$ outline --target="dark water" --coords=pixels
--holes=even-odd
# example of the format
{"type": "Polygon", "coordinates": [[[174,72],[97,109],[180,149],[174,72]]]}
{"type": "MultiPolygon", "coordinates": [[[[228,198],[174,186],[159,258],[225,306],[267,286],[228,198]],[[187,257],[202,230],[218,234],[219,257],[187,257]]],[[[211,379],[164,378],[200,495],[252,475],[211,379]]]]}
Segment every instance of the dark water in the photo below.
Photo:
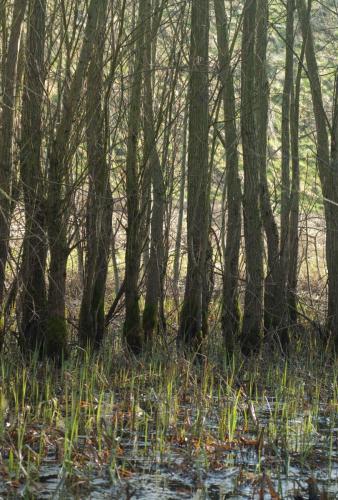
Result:
{"type": "MultiPolygon", "coordinates": [[[[84,467],[73,467],[71,474],[57,463],[53,447],[40,470],[39,477],[9,494],[6,484],[0,484],[0,493],[3,498],[51,498],[60,499],[77,498],[100,499],[110,498],[125,499],[211,499],[274,498],[289,499],[338,499],[338,432],[337,413],[329,415],[324,411],[312,419],[310,428],[307,415],[301,415],[288,421],[288,442],[287,451],[278,435],[274,442],[269,440],[269,424],[275,402],[271,401],[262,405],[257,413],[260,423],[266,430],[263,447],[258,451],[256,446],[239,442],[230,449],[220,448],[208,453],[202,447],[197,451],[192,450],[187,437],[187,443],[172,444],[161,453],[152,445],[157,436],[154,428],[149,431],[146,444],[140,431],[136,433],[126,430],[118,436],[122,451],[116,459],[114,468],[86,462],[84,467]],[[309,429],[304,433],[306,424],[309,429]]],[[[213,433],[218,425],[216,413],[203,423],[204,428],[213,433]]],[[[169,425],[164,441],[171,439],[169,425]]],[[[104,417],[109,421],[110,415],[104,417]]]]}

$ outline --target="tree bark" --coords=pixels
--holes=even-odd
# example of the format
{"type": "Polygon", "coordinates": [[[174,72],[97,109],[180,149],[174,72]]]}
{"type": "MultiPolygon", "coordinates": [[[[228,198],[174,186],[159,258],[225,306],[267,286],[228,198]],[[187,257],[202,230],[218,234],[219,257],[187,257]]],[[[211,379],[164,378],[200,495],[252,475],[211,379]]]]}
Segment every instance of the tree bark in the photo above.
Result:
{"type": "Polygon", "coordinates": [[[236,121],[235,93],[231,63],[231,56],[229,52],[228,31],[224,0],[214,0],[217,29],[218,57],[221,81],[223,86],[223,97],[225,132],[226,172],[227,200],[228,213],[224,254],[223,297],[222,295],[222,330],[225,344],[228,352],[233,353],[236,338],[239,332],[240,324],[240,316],[238,290],[239,268],[239,258],[241,231],[241,186],[238,171],[238,153],[237,149],[238,143],[236,121]]]}
{"type": "Polygon", "coordinates": [[[183,227],[184,207],[185,193],[186,175],[187,153],[187,139],[188,117],[188,110],[185,110],[183,126],[183,140],[181,164],[179,191],[179,196],[178,215],[176,236],[175,243],[175,248],[173,270],[173,290],[178,304],[179,302],[179,281],[181,258],[182,231],[183,227]]]}
{"type": "MultiPolygon", "coordinates": [[[[326,223],[326,258],[328,274],[328,328],[333,336],[336,345],[338,345],[338,233],[338,176],[336,132],[337,125],[335,121],[331,127],[331,155],[330,157],[329,135],[327,127],[328,123],[324,107],[320,79],[316,57],[310,17],[311,1],[307,10],[304,0],[297,0],[297,5],[302,33],[305,44],[305,53],[307,65],[307,74],[310,83],[316,128],[317,144],[317,163],[324,201],[324,207],[326,223]]],[[[336,120],[337,101],[334,115],[336,120]]]]}
{"type": "Polygon", "coordinates": [[[146,159],[148,159],[152,185],[153,200],[151,218],[150,254],[147,271],[145,305],[143,315],[143,324],[145,339],[151,346],[153,338],[159,323],[159,303],[161,292],[161,286],[163,271],[164,250],[163,239],[163,232],[165,201],[165,190],[161,164],[156,145],[156,134],[153,109],[152,62],[152,41],[156,34],[152,29],[151,22],[152,17],[151,0],[146,0],[147,5],[146,16],[145,54],[144,75],[144,102],[145,124],[145,141],[146,159]]]}
{"type": "Polygon", "coordinates": [[[128,140],[126,166],[126,180],[127,214],[128,219],[125,264],[125,309],[124,336],[127,346],[135,353],[140,352],[143,346],[143,335],[140,316],[138,285],[141,253],[140,228],[140,216],[139,177],[137,157],[137,148],[140,129],[142,77],[144,56],[144,47],[146,0],[139,0],[139,9],[136,33],[136,48],[134,68],[130,97],[130,105],[128,123],[128,140]]]}
{"type": "Polygon", "coordinates": [[[25,231],[23,243],[22,277],[21,310],[18,316],[21,317],[20,328],[25,348],[31,350],[48,348],[44,334],[46,318],[46,289],[45,276],[47,252],[46,221],[46,202],[45,198],[43,172],[41,162],[42,124],[42,110],[44,90],[44,57],[46,13],[46,0],[30,0],[29,4],[28,27],[28,32],[26,48],[26,63],[22,107],[21,148],[20,157],[20,170],[24,196],[25,214],[25,231]]]}
{"type": "Polygon", "coordinates": [[[287,5],[286,38],[285,72],[283,92],[282,115],[281,156],[282,154],[281,170],[282,174],[281,211],[280,257],[281,261],[283,296],[285,295],[285,289],[288,271],[289,255],[288,239],[289,239],[290,203],[290,125],[291,99],[293,84],[293,71],[294,11],[294,0],[288,0],[287,5]]]}
{"type": "Polygon", "coordinates": [[[10,231],[10,222],[12,194],[13,140],[13,131],[15,111],[15,94],[17,79],[17,67],[22,27],[23,20],[27,4],[27,0],[15,0],[13,8],[11,27],[6,56],[4,62],[2,87],[3,91],[1,110],[0,153],[0,316],[2,313],[2,309],[4,296],[5,276],[5,272],[7,260],[10,231]]]}
{"type": "Polygon", "coordinates": [[[289,168],[290,145],[289,134],[290,95],[292,84],[293,58],[293,8],[292,3],[288,1],[287,14],[286,60],[282,110],[282,170],[281,231],[280,237],[272,208],[267,175],[267,135],[269,90],[266,69],[266,58],[268,38],[267,28],[268,24],[268,4],[266,0],[258,3],[256,30],[257,34],[256,49],[256,114],[258,137],[258,154],[260,165],[261,191],[261,203],[262,219],[267,241],[267,252],[268,256],[267,275],[265,281],[264,306],[264,325],[266,330],[276,330],[284,347],[288,342],[288,328],[286,298],[286,286],[288,263],[288,246],[287,242],[289,227],[289,205],[290,191],[289,168]]]}
{"type": "Polygon", "coordinates": [[[101,0],[91,0],[88,10],[88,17],[83,41],[77,66],[69,87],[65,91],[64,101],[59,123],[52,141],[49,158],[47,214],[48,236],[50,256],[49,273],[49,283],[47,305],[47,312],[48,316],[46,333],[50,347],[51,353],[65,351],[66,347],[67,333],[65,306],[65,300],[67,265],[69,250],[67,238],[68,215],[70,206],[66,184],[66,174],[71,155],[69,149],[69,144],[75,115],[78,110],[84,82],[91,55],[98,11],[101,0]]]}
{"type": "Polygon", "coordinates": [[[257,158],[258,151],[253,97],[255,92],[255,42],[256,0],[246,0],[244,8],[242,44],[242,75],[241,98],[241,124],[243,155],[244,183],[243,205],[246,266],[246,282],[243,323],[242,328],[242,350],[246,355],[259,348],[262,333],[263,305],[263,250],[262,225],[260,207],[260,171],[257,158]]]}
{"type": "Polygon", "coordinates": [[[209,0],[192,0],[191,27],[190,64],[189,99],[189,137],[188,150],[187,229],[188,263],[184,299],[181,313],[178,337],[178,342],[194,350],[199,350],[202,337],[202,302],[203,274],[206,269],[205,265],[208,236],[209,211],[208,188],[208,61],[209,35],[209,0]]]}
{"type": "Polygon", "coordinates": [[[87,140],[87,149],[89,184],[89,188],[87,204],[87,248],[85,272],[85,282],[82,299],[79,323],[79,335],[83,345],[98,348],[101,344],[104,334],[105,324],[104,303],[110,244],[112,224],[112,199],[109,178],[109,170],[106,159],[104,132],[104,115],[102,107],[103,81],[103,62],[105,39],[105,30],[107,10],[107,0],[102,0],[98,7],[98,20],[92,36],[94,40],[91,59],[88,70],[86,104],[87,140]]]}
{"type": "Polygon", "coordinates": [[[291,146],[292,166],[292,175],[290,201],[290,218],[289,239],[288,243],[289,247],[289,263],[287,292],[288,300],[289,318],[291,325],[297,324],[297,294],[298,272],[299,236],[299,215],[300,193],[300,177],[299,154],[299,123],[300,101],[301,81],[304,59],[305,43],[303,42],[298,67],[295,84],[292,90],[291,96],[290,119],[291,146]]]}

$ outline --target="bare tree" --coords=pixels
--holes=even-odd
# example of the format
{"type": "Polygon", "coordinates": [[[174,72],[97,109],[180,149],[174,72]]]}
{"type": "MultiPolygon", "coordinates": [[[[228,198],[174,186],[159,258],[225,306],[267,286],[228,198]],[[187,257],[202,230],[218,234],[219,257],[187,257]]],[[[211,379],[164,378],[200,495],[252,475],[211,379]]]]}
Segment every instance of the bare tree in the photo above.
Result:
{"type": "Polygon", "coordinates": [[[3,62],[2,83],[3,94],[1,106],[0,154],[0,264],[0,311],[1,313],[3,303],[6,268],[10,231],[10,222],[12,194],[13,154],[14,120],[16,107],[15,104],[15,94],[17,82],[17,68],[23,20],[27,4],[27,0],[15,0],[13,7],[10,33],[7,48],[6,55],[3,62]]]}
{"type": "Polygon", "coordinates": [[[263,302],[263,253],[262,222],[260,208],[260,171],[258,161],[257,137],[254,102],[252,97],[255,92],[255,38],[256,16],[256,0],[246,0],[244,7],[242,44],[242,58],[241,115],[241,127],[243,154],[244,184],[243,204],[246,265],[246,282],[244,312],[242,331],[242,349],[244,353],[249,353],[259,347],[262,334],[263,302]]]}
{"type": "Polygon", "coordinates": [[[235,340],[240,328],[240,316],[238,291],[239,269],[239,256],[241,232],[241,187],[238,169],[238,154],[237,150],[238,142],[236,119],[235,92],[233,78],[233,69],[231,65],[231,56],[229,48],[227,19],[225,11],[224,0],[215,0],[215,10],[217,29],[218,57],[220,70],[220,77],[223,87],[223,97],[225,132],[226,172],[227,202],[228,213],[224,258],[223,294],[222,301],[222,327],[225,344],[229,352],[233,352],[235,340]]]}
{"type": "Polygon", "coordinates": [[[100,0],[91,0],[88,9],[88,17],[83,41],[76,69],[70,83],[66,86],[61,115],[53,137],[52,136],[49,154],[47,216],[48,238],[50,255],[49,272],[49,281],[47,305],[47,327],[46,334],[50,342],[53,351],[63,352],[66,348],[67,329],[65,311],[65,295],[67,268],[67,263],[69,252],[69,248],[67,235],[68,217],[70,205],[69,193],[66,180],[69,162],[72,156],[70,146],[70,141],[74,120],[79,108],[83,86],[91,56],[94,39],[100,0]]]}
{"type": "Polygon", "coordinates": [[[323,100],[321,84],[315,50],[312,29],[310,19],[311,9],[311,1],[307,10],[304,0],[297,0],[297,5],[302,33],[305,45],[305,54],[307,65],[307,75],[310,83],[317,138],[317,162],[323,195],[326,224],[326,258],[328,274],[328,327],[334,338],[337,346],[338,340],[338,225],[338,180],[337,157],[337,92],[334,98],[333,122],[330,124],[326,115],[323,100]],[[330,152],[330,134],[331,136],[331,155],[330,152]]]}
{"type": "Polygon", "coordinates": [[[92,53],[87,76],[86,114],[87,130],[87,148],[89,183],[89,188],[87,204],[87,248],[85,272],[85,281],[80,312],[79,327],[79,332],[81,340],[84,345],[88,343],[95,347],[99,347],[103,338],[105,325],[104,302],[112,223],[112,200],[109,177],[110,173],[106,158],[104,131],[104,112],[102,103],[103,87],[104,52],[107,17],[107,0],[102,0],[98,6],[97,25],[92,27],[94,31],[90,36],[94,38],[92,53]]]}
{"type": "Polygon", "coordinates": [[[126,265],[125,278],[125,309],[124,337],[129,348],[135,352],[139,352],[143,345],[143,335],[140,316],[138,284],[141,252],[140,229],[140,207],[139,184],[140,180],[137,156],[137,150],[141,117],[141,96],[143,76],[144,54],[145,14],[147,10],[146,0],[139,0],[139,9],[136,33],[136,50],[130,97],[128,124],[128,138],[126,168],[126,190],[128,223],[125,261],[126,265]]]}
{"type": "Polygon", "coordinates": [[[189,100],[189,135],[188,152],[187,229],[188,263],[184,300],[181,313],[178,341],[194,349],[198,349],[201,341],[202,319],[202,288],[207,246],[209,225],[208,174],[208,58],[209,36],[209,0],[193,0],[191,18],[190,65],[189,100]]]}
{"type": "Polygon", "coordinates": [[[28,12],[28,31],[26,47],[25,70],[22,109],[20,170],[24,196],[25,214],[25,232],[23,244],[22,273],[22,292],[20,302],[21,309],[20,313],[21,319],[20,329],[25,347],[33,350],[38,347],[50,349],[46,344],[45,332],[46,318],[46,289],[45,276],[47,252],[46,221],[46,206],[44,176],[41,158],[41,146],[43,137],[42,124],[42,112],[44,92],[45,66],[44,56],[45,50],[46,0],[30,0],[28,12]]]}
{"type": "Polygon", "coordinates": [[[149,172],[151,177],[153,198],[151,220],[150,252],[147,273],[145,305],[143,315],[143,324],[145,339],[151,342],[155,331],[158,325],[159,317],[158,313],[161,290],[161,285],[163,270],[164,248],[163,231],[165,204],[165,189],[161,163],[157,150],[156,141],[156,131],[154,119],[153,106],[152,64],[153,42],[156,38],[156,29],[154,29],[156,18],[152,24],[151,21],[154,16],[151,6],[151,0],[146,0],[147,4],[146,18],[145,55],[144,82],[144,97],[145,129],[144,135],[146,152],[145,156],[149,163],[149,172]]]}

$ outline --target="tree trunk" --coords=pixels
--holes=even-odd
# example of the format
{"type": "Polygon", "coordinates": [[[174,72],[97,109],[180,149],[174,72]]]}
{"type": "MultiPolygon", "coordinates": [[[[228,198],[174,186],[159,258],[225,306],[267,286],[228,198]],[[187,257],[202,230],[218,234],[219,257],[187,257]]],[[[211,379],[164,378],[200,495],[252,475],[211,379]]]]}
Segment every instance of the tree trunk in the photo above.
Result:
{"type": "Polygon", "coordinates": [[[336,69],[335,78],[333,113],[331,133],[331,162],[330,166],[335,190],[335,199],[333,203],[329,202],[331,210],[330,213],[331,218],[330,225],[331,230],[329,243],[330,249],[327,253],[330,259],[330,267],[328,283],[329,283],[329,298],[328,321],[329,328],[333,336],[336,349],[338,348],[338,187],[337,183],[338,179],[338,69],[336,69]]]}
{"type": "Polygon", "coordinates": [[[23,244],[22,279],[21,309],[20,313],[21,319],[20,328],[24,346],[31,350],[48,347],[45,344],[44,330],[46,318],[46,291],[45,274],[47,251],[45,204],[43,173],[41,165],[42,119],[42,109],[44,90],[44,58],[46,7],[46,0],[29,0],[28,32],[26,50],[26,64],[23,93],[20,168],[24,196],[25,214],[25,232],[23,244]]]}
{"type": "Polygon", "coordinates": [[[298,67],[295,85],[292,91],[291,97],[290,120],[291,145],[292,165],[292,179],[291,184],[290,207],[289,250],[289,258],[288,281],[287,289],[288,299],[289,318],[291,325],[297,323],[297,291],[298,273],[299,229],[300,178],[299,161],[299,116],[301,81],[304,59],[305,45],[303,41],[298,67]]]}
{"type": "Polygon", "coordinates": [[[246,282],[244,312],[242,331],[242,350],[246,355],[259,347],[262,333],[263,305],[263,250],[262,227],[260,208],[260,171],[257,160],[258,152],[253,98],[255,90],[255,38],[256,0],[246,0],[244,8],[242,44],[242,75],[241,98],[241,124],[243,155],[244,183],[243,205],[246,266],[246,282]]]}
{"type": "Polygon", "coordinates": [[[241,186],[238,171],[238,155],[237,148],[238,144],[236,124],[236,118],[235,95],[228,38],[228,28],[224,4],[224,0],[214,0],[217,29],[218,57],[220,72],[220,77],[223,87],[223,97],[225,132],[226,170],[227,201],[228,213],[224,254],[223,294],[222,299],[222,330],[225,344],[229,353],[233,352],[235,340],[239,332],[240,322],[239,300],[238,296],[239,262],[239,256],[241,232],[241,186]]]}
{"type": "Polygon", "coordinates": [[[77,66],[69,87],[65,92],[63,108],[51,147],[49,159],[47,225],[48,223],[48,236],[50,256],[49,273],[49,282],[47,306],[48,317],[46,334],[47,340],[50,344],[50,353],[66,351],[66,344],[67,330],[65,308],[65,299],[67,263],[69,252],[67,237],[68,217],[70,204],[68,199],[69,195],[66,188],[66,176],[68,163],[71,157],[69,150],[69,144],[75,115],[78,110],[79,103],[82,93],[82,89],[91,55],[97,17],[101,0],[91,0],[88,10],[88,16],[86,28],[77,66]]]}
{"type": "Polygon", "coordinates": [[[287,276],[289,257],[288,239],[289,237],[290,201],[290,120],[291,98],[293,83],[293,69],[294,11],[294,0],[288,0],[287,5],[286,40],[285,72],[283,93],[282,112],[282,124],[281,147],[282,162],[281,165],[282,178],[281,189],[281,224],[280,247],[280,253],[282,278],[283,296],[285,293],[285,287],[287,276]]]}
{"type": "Polygon", "coordinates": [[[186,345],[194,350],[198,350],[201,342],[202,326],[202,300],[203,274],[206,268],[205,263],[208,237],[209,211],[208,188],[208,60],[209,34],[209,0],[192,0],[191,27],[190,64],[189,98],[189,132],[188,155],[188,188],[187,229],[188,263],[184,300],[181,313],[178,342],[186,345]]]}
{"type": "Polygon", "coordinates": [[[256,47],[256,112],[257,130],[258,158],[260,169],[261,192],[260,197],[263,225],[266,236],[268,257],[267,274],[265,281],[264,310],[264,325],[266,330],[278,328],[280,325],[280,299],[279,295],[280,291],[281,276],[279,247],[279,238],[278,229],[272,209],[267,177],[267,133],[268,113],[269,91],[266,70],[267,31],[268,15],[268,5],[266,0],[258,2],[256,29],[257,36],[256,47]]]}
{"type": "Polygon", "coordinates": [[[324,201],[324,205],[326,224],[326,258],[328,274],[328,328],[334,339],[337,346],[338,344],[338,233],[338,172],[336,142],[336,121],[337,101],[334,117],[335,122],[331,128],[331,138],[332,146],[330,158],[329,137],[327,126],[327,119],[323,102],[320,78],[318,68],[310,19],[310,12],[311,2],[307,11],[304,0],[297,0],[297,5],[302,33],[305,44],[305,53],[307,65],[307,73],[310,83],[315,121],[316,125],[317,145],[317,162],[324,201]]]}
{"type": "Polygon", "coordinates": [[[164,248],[163,243],[163,231],[165,200],[165,193],[164,182],[161,165],[156,145],[156,133],[154,120],[153,105],[152,73],[151,72],[152,42],[153,38],[156,34],[151,28],[151,22],[152,12],[150,0],[146,0],[147,4],[145,48],[144,87],[145,138],[146,159],[148,159],[150,175],[151,175],[153,200],[151,218],[150,255],[147,269],[146,290],[145,305],[143,315],[143,324],[145,339],[152,344],[154,334],[157,328],[159,319],[159,303],[161,292],[161,283],[163,271],[164,248]]]}
{"type": "Polygon", "coordinates": [[[173,288],[175,296],[178,304],[179,302],[179,281],[181,257],[182,231],[183,227],[184,205],[185,195],[187,152],[187,139],[188,117],[188,112],[189,111],[185,110],[183,128],[183,140],[182,153],[180,177],[179,192],[179,196],[178,215],[176,236],[175,243],[175,249],[173,269],[173,288]]]}
{"type": "Polygon", "coordinates": [[[282,111],[282,125],[281,148],[282,161],[281,164],[281,199],[280,240],[280,287],[277,299],[281,297],[279,318],[280,322],[278,331],[282,346],[285,347],[289,342],[289,319],[287,303],[287,289],[288,273],[290,257],[289,250],[290,250],[289,243],[291,199],[290,172],[290,153],[291,149],[290,134],[291,102],[293,83],[294,19],[294,13],[295,7],[294,0],[287,0],[286,40],[285,71],[283,94],[282,111]]]}
{"type": "Polygon", "coordinates": [[[107,8],[107,0],[101,0],[98,10],[98,21],[92,36],[94,40],[92,55],[88,70],[86,104],[87,136],[87,149],[89,184],[87,207],[87,248],[85,272],[85,284],[82,299],[79,323],[79,333],[82,344],[97,348],[101,345],[104,334],[105,322],[104,303],[112,224],[112,201],[109,178],[109,170],[106,160],[104,133],[104,115],[102,107],[103,79],[103,61],[105,38],[105,31],[107,8]]]}
{"type": "Polygon", "coordinates": [[[127,212],[128,218],[126,252],[125,261],[125,310],[124,337],[127,345],[134,353],[138,353],[142,349],[143,343],[143,334],[141,326],[139,303],[138,284],[141,252],[140,229],[140,216],[139,177],[137,159],[137,149],[140,127],[141,105],[142,78],[144,55],[144,45],[146,0],[139,0],[139,8],[138,21],[136,31],[136,49],[134,69],[130,97],[130,105],[128,123],[128,140],[126,166],[126,182],[127,212]]]}
{"type": "Polygon", "coordinates": [[[10,231],[12,173],[13,151],[13,130],[15,111],[15,93],[17,80],[16,76],[22,25],[27,3],[27,0],[15,0],[13,8],[11,27],[7,50],[7,54],[4,62],[2,87],[3,91],[1,110],[0,153],[0,315],[2,314],[2,310],[4,295],[5,277],[10,231]]]}

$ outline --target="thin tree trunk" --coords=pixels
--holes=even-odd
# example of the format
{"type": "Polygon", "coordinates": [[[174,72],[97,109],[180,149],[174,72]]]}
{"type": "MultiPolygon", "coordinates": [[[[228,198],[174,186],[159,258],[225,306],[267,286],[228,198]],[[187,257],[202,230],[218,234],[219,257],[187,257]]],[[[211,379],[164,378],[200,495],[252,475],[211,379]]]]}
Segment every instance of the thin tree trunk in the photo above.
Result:
{"type": "Polygon", "coordinates": [[[88,70],[87,83],[86,109],[87,129],[87,148],[89,183],[89,187],[87,207],[87,248],[85,272],[85,284],[82,299],[79,323],[79,334],[82,344],[98,348],[101,344],[104,334],[105,325],[104,304],[112,224],[112,201],[109,178],[109,170],[106,160],[104,133],[104,113],[102,108],[103,74],[103,61],[105,38],[105,30],[107,10],[107,0],[102,0],[98,6],[97,25],[91,35],[94,40],[92,55],[88,70]]]}
{"type": "Polygon", "coordinates": [[[291,325],[297,323],[297,293],[298,271],[299,235],[299,214],[300,192],[299,144],[299,124],[300,100],[301,80],[303,67],[305,47],[305,43],[303,41],[298,67],[295,85],[292,89],[291,99],[290,118],[291,147],[292,163],[292,179],[291,184],[290,207],[289,250],[289,258],[288,281],[287,289],[288,299],[289,317],[291,325]]]}
{"type": "Polygon", "coordinates": [[[175,249],[173,269],[173,288],[176,298],[177,302],[179,302],[179,279],[181,259],[181,255],[182,233],[183,225],[184,207],[186,175],[187,146],[187,136],[188,114],[188,107],[185,112],[183,126],[183,142],[182,151],[181,168],[180,177],[179,200],[178,212],[177,229],[175,243],[175,249]]]}
{"type": "Polygon", "coordinates": [[[287,0],[286,42],[285,71],[283,94],[282,111],[282,124],[281,147],[282,162],[281,165],[282,178],[281,207],[281,224],[280,247],[280,253],[283,287],[284,289],[286,284],[289,256],[288,240],[289,236],[290,204],[290,119],[291,97],[293,85],[293,67],[294,15],[294,0],[287,0]]]}
{"type": "Polygon", "coordinates": [[[74,232],[74,236],[76,248],[77,258],[77,272],[81,290],[83,290],[84,286],[85,272],[85,264],[83,242],[81,236],[81,230],[79,222],[77,218],[76,210],[74,208],[74,215],[73,213],[75,227],[74,232]]]}
{"type": "Polygon", "coordinates": [[[262,227],[260,208],[260,171],[257,159],[257,140],[255,122],[255,113],[253,99],[255,88],[255,38],[256,0],[246,0],[244,8],[242,44],[242,76],[241,99],[241,123],[243,154],[244,184],[243,205],[246,266],[246,282],[244,312],[242,331],[242,351],[247,354],[258,349],[262,335],[263,305],[263,250],[262,227]]]}
{"type": "Polygon", "coordinates": [[[0,151],[0,314],[2,314],[2,308],[4,296],[5,276],[5,271],[7,260],[10,231],[11,199],[13,156],[13,131],[15,111],[15,94],[17,79],[17,67],[23,19],[27,4],[27,0],[15,0],[13,8],[11,28],[7,49],[7,53],[4,62],[2,88],[3,92],[1,110],[0,151]]]}
{"type": "Polygon", "coordinates": [[[117,294],[120,288],[120,281],[118,265],[116,254],[116,236],[114,232],[112,234],[112,239],[111,243],[112,249],[112,260],[113,266],[114,280],[114,284],[115,294],[117,294]]]}
{"type": "Polygon", "coordinates": [[[143,316],[143,324],[145,339],[152,344],[154,334],[158,326],[159,316],[158,312],[161,292],[161,283],[163,271],[164,248],[163,243],[163,233],[165,194],[164,182],[160,160],[157,150],[156,141],[156,134],[153,109],[153,94],[151,65],[152,49],[152,40],[155,34],[151,28],[151,18],[152,12],[150,0],[146,0],[147,4],[145,51],[144,98],[146,158],[148,158],[152,183],[153,200],[151,218],[150,256],[149,259],[147,272],[145,304],[143,316]]]}
{"type": "Polygon", "coordinates": [[[139,8],[138,21],[136,31],[137,36],[136,43],[136,49],[134,71],[130,97],[130,106],[128,122],[128,141],[126,167],[126,184],[127,206],[128,224],[125,263],[126,267],[125,274],[125,310],[124,337],[128,347],[137,354],[142,348],[143,344],[143,334],[141,326],[139,303],[138,284],[141,252],[140,231],[140,215],[139,178],[137,156],[137,147],[140,129],[141,103],[142,77],[144,54],[144,42],[145,22],[144,17],[146,10],[146,0],[139,0],[139,8]]]}
{"type": "Polygon", "coordinates": [[[281,216],[280,223],[281,227],[280,234],[280,289],[277,298],[281,296],[280,311],[279,320],[280,318],[279,333],[282,346],[285,347],[289,342],[289,320],[287,302],[287,289],[288,273],[290,257],[289,250],[290,213],[291,207],[290,162],[290,154],[291,150],[290,133],[291,103],[293,84],[293,68],[294,34],[294,13],[295,7],[294,0],[287,0],[286,40],[285,72],[283,93],[282,112],[282,125],[281,148],[282,161],[281,164],[281,216]]]}
{"type": "Polygon", "coordinates": [[[265,281],[264,309],[264,325],[267,330],[280,327],[280,290],[281,276],[279,246],[279,237],[277,224],[273,215],[267,177],[267,133],[268,113],[269,91],[266,70],[267,31],[268,15],[268,4],[266,0],[258,1],[256,31],[257,35],[256,48],[256,109],[258,156],[260,170],[261,192],[260,197],[263,225],[266,236],[268,257],[267,274],[265,281]]]}
{"type": "Polygon", "coordinates": [[[238,144],[236,122],[235,94],[229,49],[227,20],[225,11],[224,0],[214,0],[217,29],[218,57],[220,69],[220,77],[223,87],[223,98],[225,129],[226,175],[228,217],[226,229],[226,241],[224,251],[224,264],[222,310],[222,330],[225,344],[229,353],[233,352],[235,340],[239,332],[240,322],[239,300],[238,296],[239,262],[239,256],[241,232],[241,186],[238,171],[238,155],[237,148],[238,144]]]}
{"type": "Polygon", "coordinates": [[[152,206],[152,187],[150,166],[146,158],[147,156],[145,143],[144,145],[144,153],[145,151],[144,159],[142,181],[141,197],[140,204],[141,226],[141,234],[140,238],[142,243],[142,263],[145,274],[148,268],[150,256],[150,241],[152,206]]]}

